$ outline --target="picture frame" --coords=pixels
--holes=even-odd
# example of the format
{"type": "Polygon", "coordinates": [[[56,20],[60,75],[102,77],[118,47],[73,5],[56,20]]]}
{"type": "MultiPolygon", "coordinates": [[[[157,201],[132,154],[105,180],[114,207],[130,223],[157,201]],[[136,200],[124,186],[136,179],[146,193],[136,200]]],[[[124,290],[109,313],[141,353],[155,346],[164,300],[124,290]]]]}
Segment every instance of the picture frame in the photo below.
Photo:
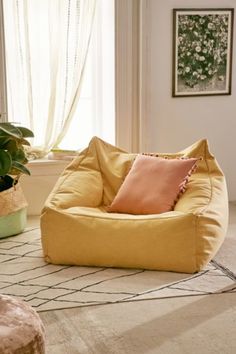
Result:
{"type": "Polygon", "coordinates": [[[231,95],[232,62],[233,32],[234,8],[194,9],[178,8],[180,9],[173,9],[173,53],[172,84],[172,97],[202,96],[217,95],[231,95]]]}

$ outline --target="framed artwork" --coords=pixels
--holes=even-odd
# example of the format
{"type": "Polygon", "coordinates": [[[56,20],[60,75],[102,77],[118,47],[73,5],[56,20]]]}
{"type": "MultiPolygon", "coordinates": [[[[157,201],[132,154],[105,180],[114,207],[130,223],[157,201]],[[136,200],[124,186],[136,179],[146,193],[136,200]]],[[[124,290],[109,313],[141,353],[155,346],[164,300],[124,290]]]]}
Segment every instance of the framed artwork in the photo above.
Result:
{"type": "Polygon", "coordinates": [[[229,9],[220,8],[218,9],[173,9],[173,64],[172,97],[216,95],[231,95],[232,50],[234,9],[228,8],[229,9]]]}

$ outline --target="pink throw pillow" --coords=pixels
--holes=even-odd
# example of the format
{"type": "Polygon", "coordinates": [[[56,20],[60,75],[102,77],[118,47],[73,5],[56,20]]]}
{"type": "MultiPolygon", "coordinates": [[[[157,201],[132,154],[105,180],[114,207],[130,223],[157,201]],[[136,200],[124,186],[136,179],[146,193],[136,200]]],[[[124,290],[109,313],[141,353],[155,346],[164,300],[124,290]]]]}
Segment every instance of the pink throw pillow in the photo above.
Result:
{"type": "Polygon", "coordinates": [[[185,191],[185,186],[190,175],[194,169],[198,159],[194,158],[190,158],[184,159],[180,158],[172,159],[142,155],[138,155],[135,160],[128,174],[109,208],[109,212],[115,212],[133,214],[157,214],[173,210],[175,204],[181,192],[185,191]]]}

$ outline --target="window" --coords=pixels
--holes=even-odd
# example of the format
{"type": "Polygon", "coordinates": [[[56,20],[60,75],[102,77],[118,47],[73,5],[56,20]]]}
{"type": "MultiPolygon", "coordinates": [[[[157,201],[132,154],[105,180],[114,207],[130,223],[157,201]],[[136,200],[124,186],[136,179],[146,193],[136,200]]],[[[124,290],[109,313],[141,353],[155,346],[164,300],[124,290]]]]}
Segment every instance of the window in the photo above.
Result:
{"type": "Polygon", "coordinates": [[[114,61],[114,1],[98,0],[92,36],[85,71],[84,79],[80,99],[74,117],[67,134],[63,140],[59,147],[63,149],[74,149],[86,146],[91,137],[96,135],[111,143],[115,143],[115,103],[114,82],[115,76],[114,72],[115,68],[114,61]]]}
{"type": "MultiPolygon", "coordinates": [[[[47,30],[51,30],[51,39],[53,39],[54,24],[57,20],[57,12],[51,8],[55,2],[36,0],[31,0],[25,7],[16,0],[4,0],[5,54],[6,52],[8,120],[30,127],[35,133],[34,145],[41,146],[48,129],[47,119],[50,115],[49,103],[52,98],[52,81],[55,65],[50,67],[50,50],[56,50],[56,43],[50,43],[47,30]],[[20,32],[28,34],[20,38],[20,32]],[[50,44],[54,44],[53,49],[49,48],[50,44]],[[48,28],[50,21],[53,28],[48,28]]],[[[94,23],[85,69],[83,71],[83,78],[81,88],[80,97],[75,109],[66,134],[57,147],[61,149],[76,150],[85,147],[94,134],[111,143],[115,143],[114,65],[114,1],[100,0],[96,4],[94,23]]],[[[69,26],[76,26],[74,14],[82,9],[83,1],[72,0],[67,2],[56,2],[62,6],[69,6],[65,9],[66,19],[71,18],[71,22],[66,23],[62,17],[64,28],[63,37],[69,26]]],[[[54,111],[55,116],[59,115],[61,105],[63,105],[62,93],[65,89],[65,82],[59,87],[55,85],[58,95],[58,104],[54,111]]],[[[77,43],[77,39],[72,33],[66,48],[68,56],[77,43]]],[[[66,74],[67,78],[71,75],[72,66],[70,66],[66,74]]],[[[62,126],[62,122],[58,121],[59,130],[62,126]]]]}

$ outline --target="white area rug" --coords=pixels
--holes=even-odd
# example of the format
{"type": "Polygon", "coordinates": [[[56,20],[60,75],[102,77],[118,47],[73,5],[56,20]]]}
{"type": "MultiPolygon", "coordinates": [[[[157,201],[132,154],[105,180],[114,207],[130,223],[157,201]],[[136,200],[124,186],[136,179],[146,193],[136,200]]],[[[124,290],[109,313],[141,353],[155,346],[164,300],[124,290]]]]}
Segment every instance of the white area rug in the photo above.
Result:
{"type": "Polygon", "coordinates": [[[181,296],[192,296],[208,294],[215,294],[236,292],[235,278],[231,272],[223,267],[215,261],[211,262],[205,270],[199,273],[191,275],[181,273],[150,271],[139,269],[123,269],[69,266],[59,266],[45,263],[42,254],[40,236],[39,228],[27,231],[20,235],[0,240],[0,293],[19,297],[26,301],[38,311],[111,303],[127,301],[132,301],[181,296]]]}

